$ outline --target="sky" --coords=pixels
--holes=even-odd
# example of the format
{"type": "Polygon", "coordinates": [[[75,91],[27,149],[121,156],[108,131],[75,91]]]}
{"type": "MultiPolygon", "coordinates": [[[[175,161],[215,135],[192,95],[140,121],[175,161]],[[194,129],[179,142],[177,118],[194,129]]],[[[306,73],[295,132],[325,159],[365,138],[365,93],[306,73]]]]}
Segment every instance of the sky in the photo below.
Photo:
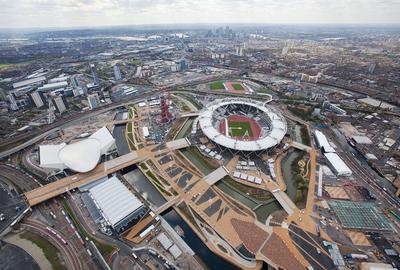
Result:
{"type": "Polygon", "coordinates": [[[125,25],[158,24],[204,23],[255,23],[278,24],[400,24],[400,0],[0,0],[0,28],[55,27],[75,27],[125,25]]]}

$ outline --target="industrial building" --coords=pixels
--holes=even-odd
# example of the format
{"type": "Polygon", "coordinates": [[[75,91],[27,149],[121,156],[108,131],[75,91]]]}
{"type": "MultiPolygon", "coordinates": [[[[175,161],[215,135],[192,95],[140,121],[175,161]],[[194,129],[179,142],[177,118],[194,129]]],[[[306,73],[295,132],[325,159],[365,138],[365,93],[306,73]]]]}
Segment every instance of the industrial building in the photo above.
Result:
{"type": "Polygon", "coordinates": [[[144,215],[145,209],[142,202],[126,187],[125,187],[117,177],[111,177],[111,178],[89,189],[89,193],[100,213],[109,226],[113,228],[116,233],[120,233],[130,227],[144,215]]]}
{"type": "Polygon", "coordinates": [[[51,90],[62,89],[68,86],[68,82],[64,81],[59,82],[49,83],[38,88],[38,91],[46,92],[51,90]]]}
{"type": "Polygon", "coordinates": [[[30,85],[39,85],[46,81],[46,78],[42,76],[38,77],[33,78],[18,82],[14,83],[13,84],[13,89],[18,88],[30,85]]]}
{"type": "Polygon", "coordinates": [[[321,131],[317,130],[315,130],[314,133],[317,146],[321,149],[322,152],[327,153],[334,153],[336,152],[334,148],[330,145],[326,137],[321,131]]]}
{"type": "Polygon", "coordinates": [[[50,168],[63,170],[68,168],[74,171],[83,173],[90,171],[96,167],[102,155],[106,154],[115,141],[111,134],[106,127],[103,127],[87,138],[67,145],[65,143],[57,145],[39,145],[39,154],[40,166],[44,168],[50,168]]]}
{"type": "Polygon", "coordinates": [[[325,153],[324,156],[326,157],[331,168],[335,173],[336,175],[341,176],[350,176],[352,175],[352,171],[351,170],[336,153],[325,153]]]}

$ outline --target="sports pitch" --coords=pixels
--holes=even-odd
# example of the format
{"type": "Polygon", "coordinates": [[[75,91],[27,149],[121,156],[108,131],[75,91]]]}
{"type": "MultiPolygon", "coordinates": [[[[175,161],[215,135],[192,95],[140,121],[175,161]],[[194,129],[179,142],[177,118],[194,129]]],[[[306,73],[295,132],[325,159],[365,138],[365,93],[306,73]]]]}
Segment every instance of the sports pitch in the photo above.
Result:
{"type": "Polygon", "coordinates": [[[218,82],[213,82],[209,84],[210,89],[213,90],[223,90],[225,89],[224,85],[222,81],[216,81],[218,82]]]}
{"type": "Polygon", "coordinates": [[[242,85],[238,83],[234,83],[233,85],[232,83],[232,88],[233,86],[234,90],[241,91],[245,90],[242,85]]]}
{"type": "Polygon", "coordinates": [[[253,134],[250,123],[249,122],[245,122],[235,121],[233,122],[229,121],[228,126],[229,130],[229,134],[233,137],[240,137],[247,136],[252,137],[253,135],[253,134]]]}

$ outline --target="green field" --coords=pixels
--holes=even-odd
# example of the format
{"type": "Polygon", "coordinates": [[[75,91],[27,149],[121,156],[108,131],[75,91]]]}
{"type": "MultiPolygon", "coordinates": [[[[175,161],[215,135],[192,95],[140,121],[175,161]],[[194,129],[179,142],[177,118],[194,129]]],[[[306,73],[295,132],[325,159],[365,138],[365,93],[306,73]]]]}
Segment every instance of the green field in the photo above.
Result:
{"type": "Polygon", "coordinates": [[[232,83],[232,87],[234,88],[234,90],[240,91],[244,90],[243,86],[239,83],[235,83],[233,85],[232,83]]]}
{"type": "Polygon", "coordinates": [[[221,81],[215,81],[217,82],[213,82],[209,84],[210,89],[213,90],[224,90],[225,88],[223,84],[225,82],[221,81]]]}
{"type": "Polygon", "coordinates": [[[33,243],[41,249],[45,257],[47,258],[51,265],[54,270],[64,270],[68,269],[63,265],[63,263],[60,259],[59,252],[57,248],[46,239],[38,235],[28,231],[26,231],[21,234],[20,233],[20,237],[29,241],[33,243]]]}
{"type": "Polygon", "coordinates": [[[236,137],[248,136],[252,137],[253,136],[251,127],[249,122],[241,122],[237,121],[239,122],[229,122],[228,125],[230,133],[231,136],[236,137]]]}

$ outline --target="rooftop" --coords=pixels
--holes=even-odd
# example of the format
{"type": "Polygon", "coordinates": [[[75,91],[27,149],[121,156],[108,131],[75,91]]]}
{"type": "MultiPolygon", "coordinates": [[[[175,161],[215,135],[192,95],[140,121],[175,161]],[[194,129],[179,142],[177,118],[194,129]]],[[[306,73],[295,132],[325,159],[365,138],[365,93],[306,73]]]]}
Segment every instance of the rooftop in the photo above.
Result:
{"type": "Polygon", "coordinates": [[[132,193],[115,177],[111,177],[110,179],[99,184],[89,190],[89,191],[93,198],[96,203],[101,210],[103,215],[110,225],[114,226],[126,217],[138,209],[143,205],[141,201],[132,193]]]}

